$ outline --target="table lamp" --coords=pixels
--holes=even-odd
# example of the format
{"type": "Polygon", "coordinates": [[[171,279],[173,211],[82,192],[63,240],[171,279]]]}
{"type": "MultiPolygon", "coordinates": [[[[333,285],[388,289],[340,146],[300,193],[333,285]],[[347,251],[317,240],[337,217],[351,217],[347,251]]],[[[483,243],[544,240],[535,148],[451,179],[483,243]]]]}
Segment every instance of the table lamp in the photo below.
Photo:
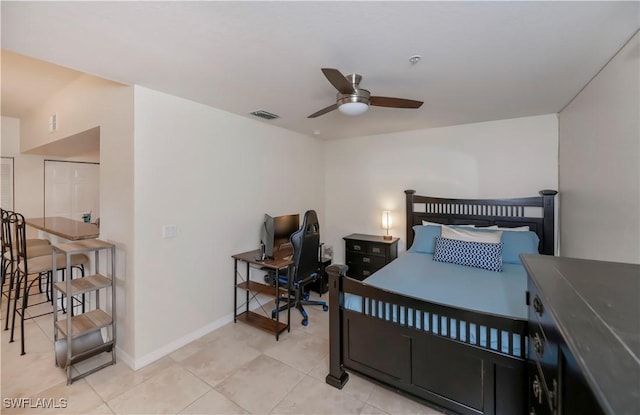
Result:
{"type": "Polygon", "coordinates": [[[386,230],[386,235],[383,235],[383,239],[386,240],[391,240],[393,236],[389,235],[389,230],[392,226],[392,222],[391,211],[383,211],[382,214],[382,228],[386,230]]]}

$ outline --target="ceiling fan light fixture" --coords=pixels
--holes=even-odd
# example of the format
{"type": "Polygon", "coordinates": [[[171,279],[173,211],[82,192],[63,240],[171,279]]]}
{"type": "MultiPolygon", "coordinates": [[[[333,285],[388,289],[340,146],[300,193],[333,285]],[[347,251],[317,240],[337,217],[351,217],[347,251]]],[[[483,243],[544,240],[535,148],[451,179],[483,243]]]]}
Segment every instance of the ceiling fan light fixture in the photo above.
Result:
{"type": "Polygon", "coordinates": [[[341,104],[338,108],[339,111],[345,115],[354,116],[360,115],[367,111],[368,108],[368,104],[361,102],[346,102],[348,103],[341,104]]]}
{"type": "Polygon", "coordinates": [[[337,93],[337,100],[338,110],[345,115],[354,116],[360,115],[367,111],[369,104],[370,93],[368,90],[357,88],[357,84],[353,84],[355,90],[353,94],[345,94],[337,93]]]}

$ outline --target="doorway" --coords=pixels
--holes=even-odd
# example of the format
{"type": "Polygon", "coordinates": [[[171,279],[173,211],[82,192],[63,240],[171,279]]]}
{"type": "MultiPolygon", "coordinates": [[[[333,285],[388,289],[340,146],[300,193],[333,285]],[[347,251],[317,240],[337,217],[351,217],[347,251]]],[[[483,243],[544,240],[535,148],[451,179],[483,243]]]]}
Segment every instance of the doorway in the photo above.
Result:
{"type": "Polygon", "coordinates": [[[99,217],[100,195],[100,186],[99,163],[45,160],[44,201],[44,217],[51,217],[58,216],[82,221],[84,215],[90,214],[90,221],[95,223],[99,217]]]}

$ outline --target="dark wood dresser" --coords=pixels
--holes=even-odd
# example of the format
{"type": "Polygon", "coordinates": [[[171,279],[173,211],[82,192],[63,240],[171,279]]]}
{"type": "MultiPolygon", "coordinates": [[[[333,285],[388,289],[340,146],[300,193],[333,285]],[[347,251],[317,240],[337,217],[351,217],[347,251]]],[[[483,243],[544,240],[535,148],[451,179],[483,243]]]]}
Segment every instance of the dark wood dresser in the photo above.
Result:
{"type": "Polygon", "coordinates": [[[529,365],[529,414],[571,415],[576,414],[640,414],[640,265],[555,257],[543,255],[520,255],[528,274],[528,291],[527,295],[529,336],[527,357],[529,365]]]}
{"type": "Polygon", "coordinates": [[[393,260],[397,258],[399,238],[393,238],[389,240],[385,240],[382,236],[359,234],[352,234],[343,238],[345,241],[345,260],[348,267],[347,275],[358,280],[363,280],[393,260]]]}

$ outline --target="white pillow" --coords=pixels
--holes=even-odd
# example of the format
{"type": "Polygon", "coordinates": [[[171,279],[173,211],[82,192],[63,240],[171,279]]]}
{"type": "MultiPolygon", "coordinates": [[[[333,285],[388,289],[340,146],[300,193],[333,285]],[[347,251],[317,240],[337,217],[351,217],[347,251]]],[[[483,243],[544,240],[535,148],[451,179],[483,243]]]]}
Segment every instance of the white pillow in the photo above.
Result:
{"type": "MultiPolygon", "coordinates": [[[[422,225],[425,226],[431,225],[434,226],[447,226],[439,223],[431,222],[424,220],[422,220],[422,225]]],[[[475,228],[475,225],[472,225],[469,224],[465,225],[456,225],[454,226],[462,227],[466,227],[475,228]]]]}
{"type": "Polygon", "coordinates": [[[501,241],[502,231],[499,230],[486,232],[480,232],[458,228],[453,228],[443,225],[441,231],[441,236],[444,238],[457,240],[471,242],[500,243],[501,241]]]}
{"type": "Polygon", "coordinates": [[[479,229],[483,229],[497,230],[508,231],[530,231],[530,227],[528,226],[514,227],[513,228],[507,227],[499,227],[496,225],[492,225],[494,226],[483,227],[479,229]]]}

